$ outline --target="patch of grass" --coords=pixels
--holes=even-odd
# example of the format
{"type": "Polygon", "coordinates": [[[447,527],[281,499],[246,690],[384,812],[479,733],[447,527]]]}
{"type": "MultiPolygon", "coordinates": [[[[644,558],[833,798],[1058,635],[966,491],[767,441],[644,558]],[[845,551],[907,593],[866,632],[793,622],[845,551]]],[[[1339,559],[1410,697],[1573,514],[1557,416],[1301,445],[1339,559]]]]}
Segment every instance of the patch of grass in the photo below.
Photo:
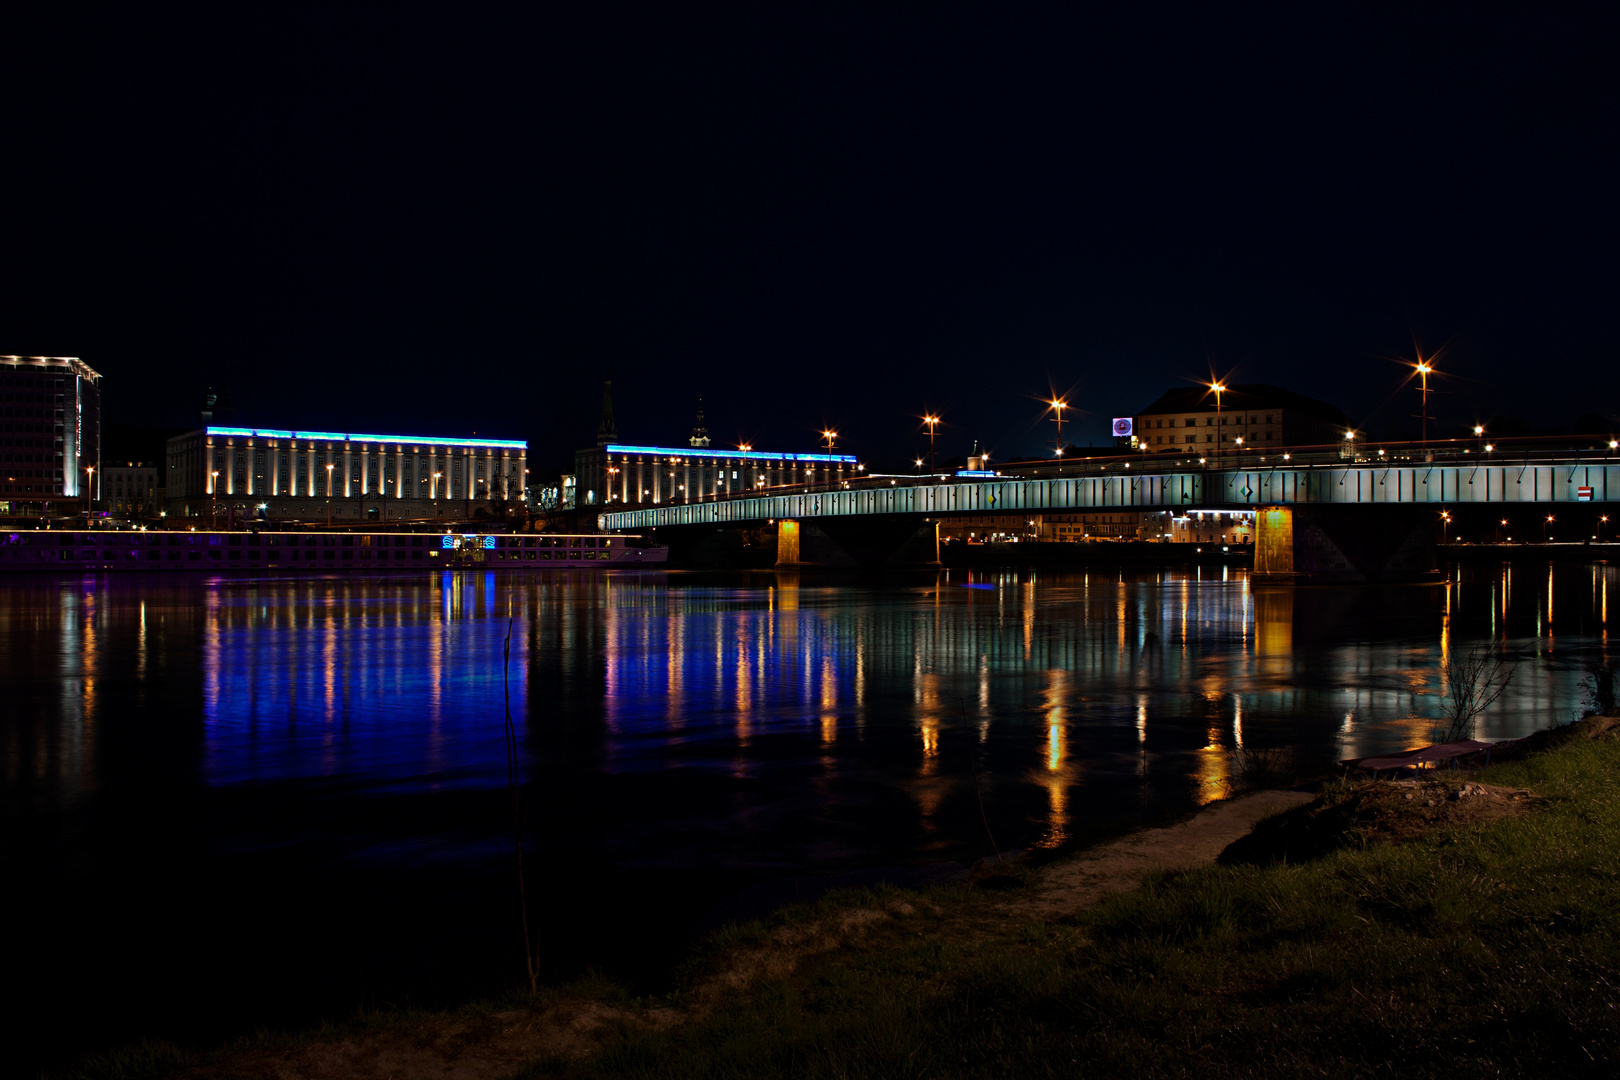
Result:
{"type": "MultiPolygon", "coordinates": [[[[1152,878],[1138,891],[1114,896],[1068,925],[997,924],[992,932],[956,933],[963,925],[983,926],[999,895],[962,887],[912,899],[917,918],[888,920],[718,1005],[701,1020],[660,1031],[625,1031],[586,1060],[535,1063],[528,1076],[873,1078],[1105,1076],[1170,1077],[1614,1075],[1620,1052],[1620,739],[1576,740],[1488,771],[1482,782],[1532,789],[1543,797],[1536,813],[1442,829],[1407,842],[1340,850],[1304,865],[1222,867],[1152,878]]],[[[898,894],[835,897],[771,923],[735,929],[716,943],[715,963],[728,948],[769,946],[773,934],[806,918],[831,920],[855,905],[893,907],[898,894]]]]}

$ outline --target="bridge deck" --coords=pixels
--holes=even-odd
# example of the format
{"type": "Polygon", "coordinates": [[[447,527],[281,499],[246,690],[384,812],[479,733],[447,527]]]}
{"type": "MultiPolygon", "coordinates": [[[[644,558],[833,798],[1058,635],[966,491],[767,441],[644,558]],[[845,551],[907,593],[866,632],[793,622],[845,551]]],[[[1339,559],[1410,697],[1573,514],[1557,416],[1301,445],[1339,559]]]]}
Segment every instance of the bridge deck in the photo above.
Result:
{"type": "Polygon", "coordinates": [[[1070,478],[1008,478],[885,486],[854,486],[846,490],[800,491],[602,513],[597,520],[607,530],[640,529],[664,526],[886,514],[933,516],[1103,510],[1214,509],[1306,504],[1371,505],[1549,504],[1620,501],[1620,461],[1600,462],[1354,465],[1159,472],[1120,467],[1100,474],[1070,478]]]}

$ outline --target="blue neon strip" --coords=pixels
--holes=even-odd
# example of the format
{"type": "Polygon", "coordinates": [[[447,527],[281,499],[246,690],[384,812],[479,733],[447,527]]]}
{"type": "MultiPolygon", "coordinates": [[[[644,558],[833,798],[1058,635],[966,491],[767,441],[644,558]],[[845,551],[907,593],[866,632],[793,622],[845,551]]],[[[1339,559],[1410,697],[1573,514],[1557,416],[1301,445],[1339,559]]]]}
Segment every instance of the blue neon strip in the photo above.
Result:
{"type": "Polygon", "coordinates": [[[209,426],[205,429],[207,435],[216,435],[372,443],[403,443],[444,446],[490,447],[527,450],[527,440],[466,439],[413,436],[261,429],[209,426]]]}
{"type": "Polygon", "coordinates": [[[715,450],[703,448],[678,448],[630,446],[611,444],[605,447],[606,452],[652,455],[662,457],[692,457],[784,461],[810,461],[854,464],[858,459],[851,455],[803,454],[732,450],[715,450]]]}
{"type": "Polygon", "coordinates": [[[955,475],[966,477],[995,477],[1001,474],[997,472],[988,470],[968,470],[965,469],[957,471],[955,475]]]}

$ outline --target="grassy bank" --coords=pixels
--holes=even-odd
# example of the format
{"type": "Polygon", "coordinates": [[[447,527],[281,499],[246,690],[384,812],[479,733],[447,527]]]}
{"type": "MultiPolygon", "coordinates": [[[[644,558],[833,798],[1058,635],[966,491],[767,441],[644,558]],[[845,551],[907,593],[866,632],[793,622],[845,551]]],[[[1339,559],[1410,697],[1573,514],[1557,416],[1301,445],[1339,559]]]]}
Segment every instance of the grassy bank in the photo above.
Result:
{"type": "Polygon", "coordinates": [[[630,1002],[605,985],[531,1005],[470,1010],[458,1021],[404,1017],[370,1026],[360,1039],[393,1049],[361,1070],[353,1035],[322,1069],[314,1034],[287,1052],[263,1046],[169,1057],[160,1073],[129,1057],[104,1059],[85,1076],[446,1075],[409,1066],[409,1046],[507,1038],[488,1069],[455,1074],[539,1077],[707,1077],[1384,1076],[1613,1075],[1620,1064],[1620,739],[1570,736],[1521,761],[1501,764],[1469,780],[1533,790],[1537,796],[1519,816],[1406,832],[1398,843],[1366,843],[1377,832],[1339,826],[1337,848],[1303,863],[1215,867],[1157,878],[1056,925],[1030,919],[1019,910],[1043,872],[1015,868],[975,884],[918,894],[887,890],[849,894],[721,934],[692,963],[682,994],[661,1002],[630,1002]],[[513,1033],[547,1027],[573,1036],[513,1042],[513,1033]]]}
{"type": "MultiPolygon", "coordinates": [[[[1429,834],[1419,840],[1339,851],[1301,866],[1217,867],[1149,882],[1139,891],[1115,897],[1066,926],[1018,925],[975,934],[940,934],[929,924],[962,918],[981,901],[959,896],[931,914],[919,898],[913,915],[886,920],[861,939],[719,1009],[698,1024],[618,1036],[590,1061],[539,1063],[525,1075],[682,1077],[1121,1076],[1614,1075],[1620,1049],[1620,739],[1576,740],[1476,779],[1532,789],[1544,798],[1532,812],[1514,819],[1429,834]]],[[[872,897],[863,904],[893,909],[892,898],[872,897]]]]}

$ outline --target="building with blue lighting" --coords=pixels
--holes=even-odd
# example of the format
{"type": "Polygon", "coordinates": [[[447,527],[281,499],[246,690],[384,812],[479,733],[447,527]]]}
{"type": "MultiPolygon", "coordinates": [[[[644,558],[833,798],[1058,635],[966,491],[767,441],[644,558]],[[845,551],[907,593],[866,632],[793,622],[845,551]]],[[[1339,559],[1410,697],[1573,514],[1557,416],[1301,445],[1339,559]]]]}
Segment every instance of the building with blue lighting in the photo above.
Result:
{"type": "Polygon", "coordinates": [[[458,520],[485,517],[522,504],[527,468],[527,441],[263,429],[212,425],[169,439],[165,514],[170,518],[288,521],[299,520],[367,521],[458,520]]]}
{"type": "Polygon", "coordinates": [[[860,470],[855,456],[830,453],[798,453],[759,451],[747,446],[730,449],[711,449],[700,401],[696,425],[687,447],[667,447],[621,444],[617,438],[609,379],[606,384],[597,446],[575,451],[575,475],[563,478],[565,490],[572,484],[572,506],[611,505],[615,507],[687,502],[790,484],[838,482],[860,470]]]}

